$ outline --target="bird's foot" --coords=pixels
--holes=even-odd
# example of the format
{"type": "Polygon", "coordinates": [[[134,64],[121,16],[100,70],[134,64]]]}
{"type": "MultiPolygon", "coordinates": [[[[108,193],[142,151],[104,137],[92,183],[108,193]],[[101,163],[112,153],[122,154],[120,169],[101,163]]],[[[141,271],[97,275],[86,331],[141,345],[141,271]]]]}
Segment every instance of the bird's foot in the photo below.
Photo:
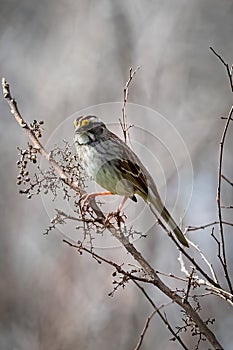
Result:
{"type": "Polygon", "coordinates": [[[121,224],[125,224],[125,221],[126,215],[124,214],[121,215],[119,210],[118,210],[114,212],[109,212],[106,217],[104,225],[107,226],[109,223],[110,225],[110,220],[114,218],[116,221],[119,227],[120,227],[121,224]]]}
{"type": "Polygon", "coordinates": [[[82,195],[79,200],[78,203],[82,212],[88,211],[87,210],[89,206],[90,200],[93,198],[89,196],[90,195],[86,193],[82,195]]]}

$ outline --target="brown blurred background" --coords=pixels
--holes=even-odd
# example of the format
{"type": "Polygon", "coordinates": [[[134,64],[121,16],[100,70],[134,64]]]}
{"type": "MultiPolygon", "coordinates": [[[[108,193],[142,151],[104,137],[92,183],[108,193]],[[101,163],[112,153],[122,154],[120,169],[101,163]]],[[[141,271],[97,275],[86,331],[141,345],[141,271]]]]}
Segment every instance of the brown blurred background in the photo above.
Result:
{"type": "MultiPolygon", "coordinates": [[[[191,155],[194,173],[192,198],[185,219],[185,224],[197,225],[217,220],[216,195],[218,147],[224,122],[219,117],[228,113],[232,99],[223,67],[208,49],[211,45],[222,54],[229,63],[233,63],[233,5],[231,0],[152,1],[144,0],[111,1],[107,0],[96,1],[28,0],[14,1],[0,1],[0,73],[10,82],[12,91],[26,120],[41,119],[45,121],[44,141],[48,140],[53,131],[63,120],[77,111],[96,104],[122,100],[122,85],[128,77],[129,66],[143,66],[132,87],[129,101],[157,110],[173,123],[181,135],[191,155]]],[[[11,116],[5,101],[0,98],[1,119],[0,128],[1,179],[0,184],[1,241],[0,248],[0,348],[5,350],[72,349],[133,349],[150,310],[149,305],[132,285],[118,291],[113,298],[107,296],[112,289],[112,268],[98,264],[88,256],[81,256],[62,242],[59,230],[47,236],[41,235],[50,222],[40,197],[28,201],[18,194],[18,189],[15,184],[17,147],[26,145],[26,137],[11,116]]],[[[148,239],[138,243],[139,247],[155,267],[167,272],[180,274],[176,250],[166,236],[150,234],[148,239]]],[[[233,339],[232,309],[219,299],[209,297],[203,300],[203,318],[216,317],[216,322],[212,328],[226,349],[232,349],[233,339]]],[[[144,341],[143,349],[180,349],[177,344],[169,341],[170,335],[155,315],[144,341]]],[[[221,276],[222,270],[216,266],[216,246],[210,237],[210,229],[190,234],[191,238],[200,245],[221,276]]],[[[231,126],[224,156],[224,174],[233,180],[232,153],[233,140],[231,126]]],[[[233,278],[233,244],[232,231],[228,228],[226,232],[226,242],[230,273],[233,278]]],[[[122,262],[128,260],[122,248],[99,251],[104,255],[122,262]]],[[[232,187],[223,184],[223,200],[225,205],[233,203],[232,187]]],[[[180,309],[172,306],[166,312],[174,326],[180,317],[180,309]]],[[[158,305],[166,300],[158,291],[148,290],[158,305]]],[[[186,335],[185,339],[191,350],[194,341],[186,335]]],[[[232,221],[232,214],[229,210],[223,217],[232,221]]],[[[181,202],[181,207],[187,206],[181,202]]]]}

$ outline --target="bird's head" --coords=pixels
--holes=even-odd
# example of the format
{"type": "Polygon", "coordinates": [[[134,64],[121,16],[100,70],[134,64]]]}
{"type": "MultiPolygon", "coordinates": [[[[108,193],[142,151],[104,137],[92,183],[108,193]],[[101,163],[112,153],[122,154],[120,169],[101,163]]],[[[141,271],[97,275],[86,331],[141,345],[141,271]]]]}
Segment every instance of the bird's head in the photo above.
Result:
{"type": "Polygon", "coordinates": [[[81,116],[77,118],[74,120],[75,134],[75,141],[79,143],[80,144],[87,144],[95,141],[102,135],[105,130],[107,130],[106,126],[98,117],[91,115],[84,115],[86,116],[81,116]]]}

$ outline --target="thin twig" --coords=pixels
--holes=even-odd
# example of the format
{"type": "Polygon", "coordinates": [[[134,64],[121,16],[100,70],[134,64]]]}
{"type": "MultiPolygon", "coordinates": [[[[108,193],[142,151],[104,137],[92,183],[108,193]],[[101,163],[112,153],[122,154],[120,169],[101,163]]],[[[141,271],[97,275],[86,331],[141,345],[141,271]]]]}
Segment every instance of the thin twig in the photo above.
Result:
{"type": "Polygon", "coordinates": [[[133,68],[130,68],[129,73],[129,77],[124,87],[123,94],[123,98],[122,115],[122,119],[120,119],[120,123],[123,133],[125,143],[127,143],[127,136],[128,130],[134,125],[128,125],[127,120],[126,109],[126,105],[128,100],[129,90],[130,85],[132,82],[134,77],[138,71],[141,67],[139,65],[134,71],[133,68]]]}
{"type": "MultiPolygon", "coordinates": [[[[215,295],[221,298],[226,301],[232,306],[233,306],[233,295],[221,289],[214,288],[213,286],[208,286],[207,285],[206,290],[215,295]]],[[[202,285],[201,283],[200,285],[202,285]]]]}
{"type": "MultiPolygon", "coordinates": [[[[188,232],[200,230],[203,230],[211,226],[218,225],[219,223],[219,221],[214,221],[212,222],[204,225],[198,226],[187,226],[186,231],[188,232]]],[[[228,222],[226,221],[222,221],[222,224],[226,225],[233,226],[233,223],[228,222]]]]}
{"type": "Polygon", "coordinates": [[[198,246],[198,245],[193,243],[193,242],[190,241],[189,243],[197,250],[200,255],[202,259],[206,264],[208,267],[211,273],[213,279],[215,283],[219,285],[219,283],[217,279],[217,277],[212,264],[210,263],[201,250],[198,246]]]}
{"type": "MultiPolygon", "coordinates": [[[[4,97],[8,103],[11,112],[14,117],[18,123],[25,131],[28,137],[32,143],[34,148],[48,161],[55,171],[60,179],[71,188],[80,196],[87,193],[79,187],[76,182],[72,181],[71,177],[65,174],[65,173],[57,163],[52,157],[50,153],[47,152],[33,131],[26,122],[21,115],[18,109],[16,101],[12,98],[9,85],[3,77],[2,80],[2,88],[4,97]]],[[[105,217],[101,210],[97,207],[95,200],[93,199],[90,204],[93,210],[99,218],[105,219],[105,217]]]]}
{"type": "Polygon", "coordinates": [[[229,112],[227,121],[226,122],[223,132],[220,143],[219,156],[218,178],[217,195],[217,201],[218,211],[219,223],[221,242],[221,251],[222,259],[220,260],[222,264],[226,279],[231,293],[233,292],[231,281],[228,270],[226,254],[225,241],[222,218],[221,201],[221,188],[222,170],[223,158],[224,144],[226,137],[227,131],[230,123],[230,119],[233,113],[233,104],[229,112]]]}
{"type": "MultiPolygon", "coordinates": [[[[205,286],[206,288],[206,290],[210,291],[217,296],[218,296],[225,300],[232,306],[233,306],[233,296],[231,293],[227,292],[221,288],[215,286],[207,281],[200,278],[195,274],[192,275],[192,280],[194,281],[196,285],[201,286],[205,286]]],[[[190,276],[190,274],[185,266],[182,254],[181,255],[181,251],[178,258],[179,263],[180,261],[181,270],[187,277],[188,279],[190,276]]]]}
{"type": "Polygon", "coordinates": [[[221,244],[219,240],[214,233],[214,226],[211,231],[211,235],[214,239],[217,245],[218,251],[217,255],[220,260],[222,259],[221,256],[221,244]]]}
{"type": "MultiPolygon", "coordinates": [[[[221,116],[221,119],[225,120],[229,118],[225,116],[221,116]]],[[[233,118],[230,118],[231,121],[233,121],[233,118]]]]}
{"type": "Polygon", "coordinates": [[[62,240],[64,241],[63,242],[76,249],[80,252],[84,251],[85,252],[95,258],[98,262],[103,262],[113,267],[117,270],[117,272],[125,276],[134,281],[135,280],[146,283],[155,285],[155,281],[153,279],[137,276],[123,269],[122,266],[109,259],[107,259],[94,252],[93,249],[90,249],[84,246],[83,246],[82,242],[74,243],[76,242],[71,242],[70,239],[66,238],[62,240]]]}
{"type": "MultiPolygon", "coordinates": [[[[221,189],[222,169],[223,159],[224,145],[228,128],[229,127],[233,112],[233,104],[228,114],[224,129],[222,135],[220,143],[219,154],[218,179],[217,192],[217,203],[218,209],[219,225],[221,241],[221,257],[220,261],[224,271],[226,280],[230,291],[233,292],[232,285],[228,270],[226,254],[224,233],[222,220],[221,201],[221,189]]],[[[228,63],[224,60],[222,56],[215,51],[211,46],[210,49],[214,54],[221,62],[224,66],[226,70],[232,93],[233,91],[233,79],[232,75],[233,71],[233,66],[230,67],[228,63]]]]}
{"type": "MultiPolygon", "coordinates": [[[[93,257],[96,261],[101,262],[101,261],[115,268],[117,272],[123,275],[137,284],[136,281],[154,285],[157,286],[156,280],[152,279],[138,276],[134,274],[124,270],[121,265],[115,263],[115,262],[105,258],[94,252],[93,250],[83,246],[82,242],[77,243],[72,241],[67,237],[63,239],[63,242],[76,249],[80,252],[84,251],[85,252],[93,257]]],[[[193,280],[201,286],[202,285],[208,287],[208,290],[212,291],[216,295],[228,301],[233,306],[233,295],[225,291],[220,288],[215,287],[211,284],[204,280],[200,279],[196,276],[192,275],[193,280]]],[[[185,273],[189,281],[190,275],[185,268],[185,273]]],[[[183,259],[178,259],[184,267],[183,259]]],[[[178,278],[183,281],[188,281],[185,279],[178,278]]],[[[176,277],[174,276],[168,276],[171,277],[176,277]]],[[[160,273],[162,275],[166,275],[161,273],[160,273]]],[[[170,302],[173,303],[173,301],[170,302]]]]}
{"type": "Polygon", "coordinates": [[[188,299],[190,290],[192,283],[193,275],[195,270],[193,267],[192,270],[190,274],[189,275],[188,280],[188,284],[184,299],[186,302],[188,299]]]}
{"type": "MultiPolygon", "coordinates": [[[[181,345],[185,350],[189,350],[188,349],[185,345],[180,337],[176,333],[171,326],[166,317],[164,317],[160,310],[161,310],[161,308],[168,305],[169,304],[163,305],[162,305],[159,307],[158,308],[145,290],[138,282],[134,280],[135,285],[139,288],[146,298],[150,303],[153,307],[155,311],[159,316],[168,329],[174,337],[181,345]]],[[[139,349],[139,347],[137,347],[133,350],[139,349]]],[[[140,338],[139,341],[140,343],[140,338]]]]}
{"type": "Polygon", "coordinates": [[[179,253],[179,257],[176,259],[179,261],[180,265],[180,269],[182,273],[184,273],[189,279],[189,273],[186,267],[184,262],[182,253],[180,251],[179,253]]]}
{"type": "Polygon", "coordinates": [[[170,273],[168,274],[163,272],[157,271],[155,272],[158,273],[158,274],[169,278],[173,278],[180,281],[185,282],[187,282],[187,278],[180,277],[178,276],[173,275],[175,274],[170,273]]]}
{"type": "Polygon", "coordinates": [[[138,343],[135,348],[134,350],[138,350],[140,349],[147,330],[149,326],[149,324],[152,318],[153,318],[157,311],[155,309],[151,314],[146,320],[145,324],[141,333],[140,336],[138,343]]]}
{"type": "Polygon", "coordinates": [[[233,186],[233,182],[229,180],[226,176],[222,174],[223,175],[221,175],[224,180],[232,186],[233,186]]]}
{"type": "Polygon", "coordinates": [[[85,222],[92,223],[96,222],[92,219],[87,219],[81,218],[67,214],[63,211],[59,209],[55,208],[55,210],[57,213],[57,214],[61,216],[65,219],[75,221],[81,222],[85,220],[85,222]]]}
{"type": "Polygon", "coordinates": [[[224,60],[222,56],[215,51],[211,46],[210,49],[214,54],[221,62],[225,67],[226,69],[229,80],[230,85],[231,89],[232,93],[233,91],[233,83],[232,70],[232,66],[230,67],[228,63],[224,60]]]}

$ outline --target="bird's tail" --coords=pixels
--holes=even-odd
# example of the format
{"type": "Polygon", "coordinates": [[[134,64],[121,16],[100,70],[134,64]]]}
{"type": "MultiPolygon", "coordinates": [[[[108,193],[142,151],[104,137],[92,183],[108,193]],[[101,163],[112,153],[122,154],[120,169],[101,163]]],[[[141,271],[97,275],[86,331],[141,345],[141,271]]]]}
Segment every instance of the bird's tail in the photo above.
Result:
{"type": "Polygon", "coordinates": [[[147,201],[151,203],[153,206],[159,213],[164,220],[165,221],[176,236],[177,238],[184,246],[189,247],[189,245],[185,237],[176,223],[166,208],[163,204],[160,198],[155,197],[154,195],[150,195],[148,199],[147,197],[147,201]]]}

